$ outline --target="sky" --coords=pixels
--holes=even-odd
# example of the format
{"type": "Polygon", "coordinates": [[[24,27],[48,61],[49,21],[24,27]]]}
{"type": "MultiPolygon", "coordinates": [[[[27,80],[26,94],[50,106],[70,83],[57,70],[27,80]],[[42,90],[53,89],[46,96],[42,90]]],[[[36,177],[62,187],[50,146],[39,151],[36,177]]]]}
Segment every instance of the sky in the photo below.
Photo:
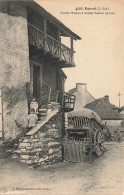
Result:
{"type": "MultiPolygon", "coordinates": [[[[96,99],[108,95],[111,103],[117,106],[119,105],[119,97],[116,95],[120,92],[122,94],[120,97],[121,101],[120,102],[122,107],[124,104],[124,41],[124,0],[34,0],[39,4],[58,19],[62,22],[74,32],[82,38],[81,40],[74,41],[74,46],[75,54],[74,59],[76,66],[75,68],[65,68],[64,71],[67,75],[67,79],[65,85],[65,89],[66,93],[69,89],[76,87],[76,83],[87,83],[87,89],[96,99]],[[83,12],[83,14],[73,14],[69,12],[83,12]],[[98,9],[96,10],[85,10],[85,9],[89,8],[93,8],[98,9]],[[104,14],[95,14],[96,12],[104,12],[104,14]],[[75,10],[80,7],[84,10],[75,10]],[[105,14],[105,12],[110,12],[109,14],[105,14]],[[90,15],[90,11],[91,12],[95,13],[90,15]],[[85,14],[87,11],[89,14],[85,14]],[[102,10],[98,10],[100,8],[102,10]]],[[[67,42],[63,42],[68,45],[69,37],[67,42]]]]}

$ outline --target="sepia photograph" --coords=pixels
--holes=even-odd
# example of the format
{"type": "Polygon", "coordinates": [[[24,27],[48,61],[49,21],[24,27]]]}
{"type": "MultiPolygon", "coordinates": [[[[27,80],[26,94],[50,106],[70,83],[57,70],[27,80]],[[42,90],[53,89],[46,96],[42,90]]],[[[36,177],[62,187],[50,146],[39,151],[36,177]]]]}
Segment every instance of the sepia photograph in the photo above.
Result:
{"type": "Polygon", "coordinates": [[[0,195],[124,195],[124,0],[13,0],[0,0],[0,180],[0,195]]]}

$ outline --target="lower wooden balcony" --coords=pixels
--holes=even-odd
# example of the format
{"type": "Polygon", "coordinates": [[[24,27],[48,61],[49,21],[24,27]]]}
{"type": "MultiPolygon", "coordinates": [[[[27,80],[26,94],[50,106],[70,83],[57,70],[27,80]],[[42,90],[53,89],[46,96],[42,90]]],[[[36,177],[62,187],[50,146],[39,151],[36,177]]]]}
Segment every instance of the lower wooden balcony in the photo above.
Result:
{"type": "Polygon", "coordinates": [[[58,41],[50,36],[46,34],[42,31],[33,25],[29,23],[28,24],[28,33],[29,45],[34,46],[39,50],[40,50],[45,53],[47,53],[53,57],[53,58],[57,58],[55,59],[62,64],[63,64],[63,68],[66,67],[73,67],[75,66],[73,58],[74,54],[74,51],[68,47],[58,41]]]}

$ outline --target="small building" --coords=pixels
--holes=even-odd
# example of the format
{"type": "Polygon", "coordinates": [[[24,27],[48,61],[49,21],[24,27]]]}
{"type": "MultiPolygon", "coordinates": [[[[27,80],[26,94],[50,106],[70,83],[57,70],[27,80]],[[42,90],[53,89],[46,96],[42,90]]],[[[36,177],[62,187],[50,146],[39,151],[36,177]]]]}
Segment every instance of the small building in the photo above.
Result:
{"type": "Polygon", "coordinates": [[[74,95],[75,95],[76,99],[75,104],[75,110],[80,109],[85,107],[85,105],[95,101],[95,98],[88,92],[87,88],[87,84],[85,83],[76,83],[76,88],[74,88],[68,91],[69,94],[74,95]]]}
{"type": "Polygon", "coordinates": [[[97,99],[93,102],[90,103],[85,106],[85,107],[90,109],[96,112],[101,118],[104,123],[114,131],[115,130],[118,128],[119,129],[121,129],[121,125],[122,119],[119,115],[118,113],[118,109],[112,104],[111,104],[109,100],[109,96],[107,95],[102,98],[97,99]]]}
{"type": "Polygon", "coordinates": [[[31,0],[32,1],[0,1],[0,22],[1,26],[0,35],[0,40],[1,44],[0,49],[0,105],[0,124],[1,122],[0,131],[0,136],[5,140],[14,139],[25,130],[28,124],[28,119],[27,119],[30,101],[35,98],[39,105],[41,107],[51,101],[57,101],[61,103],[66,76],[62,70],[62,68],[75,67],[74,58],[73,40],[78,40],[82,39],[56,18],[35,2],[31,0]],[[61,37],[68,37],[70,40],[70,47],[68,47],[61,42],[61,37]]]}

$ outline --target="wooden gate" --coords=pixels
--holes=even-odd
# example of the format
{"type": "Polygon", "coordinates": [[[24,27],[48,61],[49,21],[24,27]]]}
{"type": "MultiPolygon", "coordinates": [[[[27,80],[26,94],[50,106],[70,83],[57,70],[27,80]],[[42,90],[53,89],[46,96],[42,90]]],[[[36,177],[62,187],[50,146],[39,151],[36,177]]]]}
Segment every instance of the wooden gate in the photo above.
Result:
{"type": "Polygon", "coordinates": [[[76,162],[81,162],[92,161],[92,148],[93,146],[90,142],[89,144],[89,140],[78,141],[72,140],[65,140],[63,141],[64,155],[64,159],[65,161],[76,162]]]}
{"type": "Polygon", "coordinates": [[[1,89],[0,92],[0,138],[2,138],[2,100],[1,89]]]}

